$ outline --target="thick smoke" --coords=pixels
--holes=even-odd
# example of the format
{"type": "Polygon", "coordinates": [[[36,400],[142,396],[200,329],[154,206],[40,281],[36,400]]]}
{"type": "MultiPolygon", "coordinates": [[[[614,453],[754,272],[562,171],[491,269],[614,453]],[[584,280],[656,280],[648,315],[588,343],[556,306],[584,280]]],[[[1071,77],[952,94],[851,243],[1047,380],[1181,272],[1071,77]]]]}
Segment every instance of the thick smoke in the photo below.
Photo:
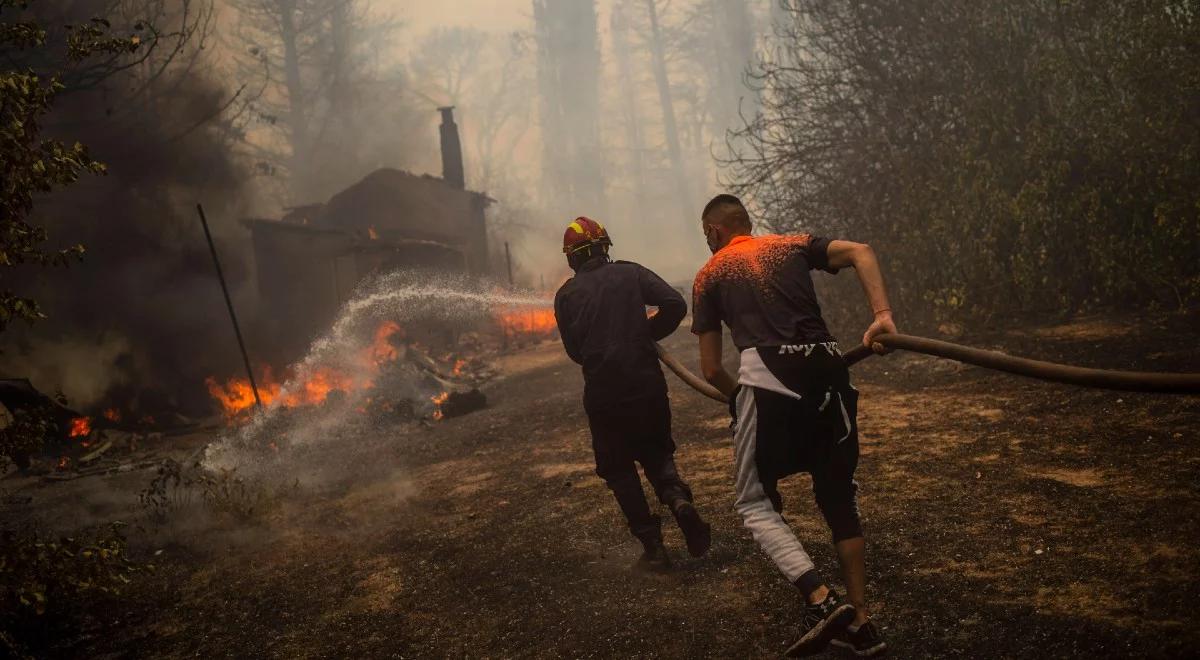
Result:
{"type": "MultiPolygon", "coordinates": [[[[62,388],[74,406],[87,410],[103,404],[125,406],[130,413],[152,414],[171,409],[193,414],[205,410],[203,379],[207,373],[236,365],[236,349],[194,204],[205,201],[229,279],[240,302],[248,276],[246,246],[233,222],[246,196],[245,175],[233,161],[220,118],[235,94],[204,73],[209,67],[199,31],[182,43],[164,41],[146,62],[93,83],[67,75],[68,90],[60,95],[45,128],[49,135],[68,142],[81,141],[109,168],[107,176],[90,178],[38,200],[34,218],[49,229],[51,245],[85,244],[87,252],[82,262],[68,268],[19,272],[21,289],[32,292],[50,318],[31,327],[14,326],[4,335],[0,369],[8,377],[28,376],[42,389],[62,388]],[[164,51],[180,47],[168,63],[164,51]]],[[[111,3],[42,2],[35,6],[48,27],[79,23],[108,9],[111,3]]],[[[200,18],[167,12],[160,29],[201,29],[200,18]]],[[[62,62],[41,62],[52,70],[62,62]]],[[[203,3],[189,3],[193,12],[203,3]]],[[[114,22],[115,34],[125,29],[114,22]]]]}
{"type": "MultiPolygon", "coordinates": [[[[576,215],[595,215],[614,232],[616,257],[639,260],[674,280],[688,280],[706,256],[694,216],[714,187],[711,151],[722,142],[740,97],[754,107],[738,76],[756,37],[768,29],[766,3],[736,3],[735,20],[708,15],[705,2],[660,3],[655,32],[646,3],[632,0],[476,3],[453,10],[387,0],[338,4],[348,11],[329,13],[319,0],[295,3],[316,18],[306,22],[298,73],[309,118],[304,158],[296,158],[289,90],[270,13],[283,4],[256,0],[43,0],[32,6],[52,29],[50,43],[61,43],[61,27],[102,15],[112,18],[114,34],[131,34],[138,20],[149,17],[166,37],[145,62],[106,78],[72,76],[46,128],[57,138],[87,144],[110,171],[39,200],[37,214],[59,247],[81,242],[89,249],[83,262],[66,269],[24,271],[20,289],[38,298],[51,318],[32,327],[12,327],[3,337],[0,372],[9,377],[29,377],[44,391],[62,387],[74,405],[88,412],[117,405],[134,415],[178,411],[193,417],[213,410],[204,379],[241,373],[241,360],[193,205],[204,202],[252,356],[268,354],[271,338],[256,331],[257,296],[248,231],[235,221],[243,217],[280,217],[286,207],[322,201],[380,166],[437,172],[435,105],[456,105],[465,151],[468,187],[495,197],[489,219],[495,274],[506,280],[508,243],[516,282],[551,289],[568,273],[557,244],[566,223],[576,215]],[[573,176],[566,200],[543,178],[546,171],[573,176]],[[564,106],[565,114],[546,113],[546,103],[595,96],[595,102],[564,106]],[[579,149],[563,150],[563,132],[581,135],[579,149]],[[579,75],[547,76],[563,56],[562,67],[579,75]],[[495,4],[486,19],[466,12],[495,4]],[[466,31],[440,30],[452,19],[466,31]]],[[[39,71],[54,71],[62,61],[33,62],[39,71]]]]}

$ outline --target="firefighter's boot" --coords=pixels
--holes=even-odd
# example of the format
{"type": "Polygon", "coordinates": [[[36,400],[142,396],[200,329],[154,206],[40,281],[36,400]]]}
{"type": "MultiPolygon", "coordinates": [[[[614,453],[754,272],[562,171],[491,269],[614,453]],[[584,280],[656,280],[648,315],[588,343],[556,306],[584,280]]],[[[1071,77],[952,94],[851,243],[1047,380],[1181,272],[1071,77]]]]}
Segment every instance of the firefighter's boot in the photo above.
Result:
{"type": "Polygon", "coordinates": [[[671,561],[661,538],[650,538],[642,541],[644,551],[634,567],[638,569],[658,573],[668,572],[671,568],[671,561]]]}
{"type": "Polygon", "coordinates": [[[677,523],[685,538],[689,554],[694,557],[700,557],[707,553],[711,545],[711,527],[700,515],[693,503],[689,500],[680,498],[672,502],[671,509],[677,523]]]}

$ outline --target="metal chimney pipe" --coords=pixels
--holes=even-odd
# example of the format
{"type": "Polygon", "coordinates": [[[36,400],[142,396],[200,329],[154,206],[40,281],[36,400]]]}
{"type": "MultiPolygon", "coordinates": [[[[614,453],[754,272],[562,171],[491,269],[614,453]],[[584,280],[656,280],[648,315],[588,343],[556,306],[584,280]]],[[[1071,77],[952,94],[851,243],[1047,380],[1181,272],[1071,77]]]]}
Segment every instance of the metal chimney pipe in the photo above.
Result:
{"type": "Polygon", "coordinates": [[[465,189],[465,177],[460,137],[453,115],[454,106],[438,107],[441,114],[440,136],[443,167],[443,179],[452,186],[458,189],[465,189]]]}

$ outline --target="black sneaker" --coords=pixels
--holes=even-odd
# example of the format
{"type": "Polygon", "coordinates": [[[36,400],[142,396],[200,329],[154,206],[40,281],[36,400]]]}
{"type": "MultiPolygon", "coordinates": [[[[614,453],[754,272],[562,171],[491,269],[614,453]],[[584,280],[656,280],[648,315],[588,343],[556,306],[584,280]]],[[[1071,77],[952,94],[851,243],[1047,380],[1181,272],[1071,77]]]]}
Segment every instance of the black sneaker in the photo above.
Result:
{"type": "Polygon", "coordinates": [[[886,645],[879,630],[875,627],[872,621],[868,620],[855,632],[844,629],[829,641],[832,645],[849,650],[859,657],[870,657],[882,655],[886,650],[886,645]]]}
{"type": "Polygon", "coordinates": [[[844,631],[845,627],[853,622],[856,612],[854,606],[848,603],[843,603],[831,588],[826,599],[817,604],[806,604],[798,638],[785,651],[786,657],[803,657],[815,654],[825,649],[833,637],[844,631]]]}
{"type": "Polygon", "coordinates": [[[644,542],[644,551],[642,555],[636,563],[635,567],[639,569],[654,572],[665,572],[670,570],[671,566],[671,561],[661,540],[659,541],[644,542]]]}
{"type": "Polygon", "coordinates": [[[685,538],[689,554],[694,557],[703,556],[711,546],[711,526],[703,520],[694,505],[690,502],[684,501],[674,508],[673,512],[677,522],[685,538]]]}

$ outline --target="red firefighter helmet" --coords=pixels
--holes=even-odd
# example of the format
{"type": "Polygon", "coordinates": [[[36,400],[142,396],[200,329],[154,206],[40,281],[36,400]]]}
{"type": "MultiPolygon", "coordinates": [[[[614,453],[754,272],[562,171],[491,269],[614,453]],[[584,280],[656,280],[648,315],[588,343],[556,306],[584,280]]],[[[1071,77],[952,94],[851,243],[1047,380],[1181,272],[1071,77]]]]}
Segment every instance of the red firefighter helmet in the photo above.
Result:
{"type": "Polygon", "coordinates": [[[567,228],[564,234],[563,245],[563,252],[569,255],[592,245],[612,246],[612,242],[605,228],[599,223],[589,218],[581,216],[575,219],[567,228]]]}

